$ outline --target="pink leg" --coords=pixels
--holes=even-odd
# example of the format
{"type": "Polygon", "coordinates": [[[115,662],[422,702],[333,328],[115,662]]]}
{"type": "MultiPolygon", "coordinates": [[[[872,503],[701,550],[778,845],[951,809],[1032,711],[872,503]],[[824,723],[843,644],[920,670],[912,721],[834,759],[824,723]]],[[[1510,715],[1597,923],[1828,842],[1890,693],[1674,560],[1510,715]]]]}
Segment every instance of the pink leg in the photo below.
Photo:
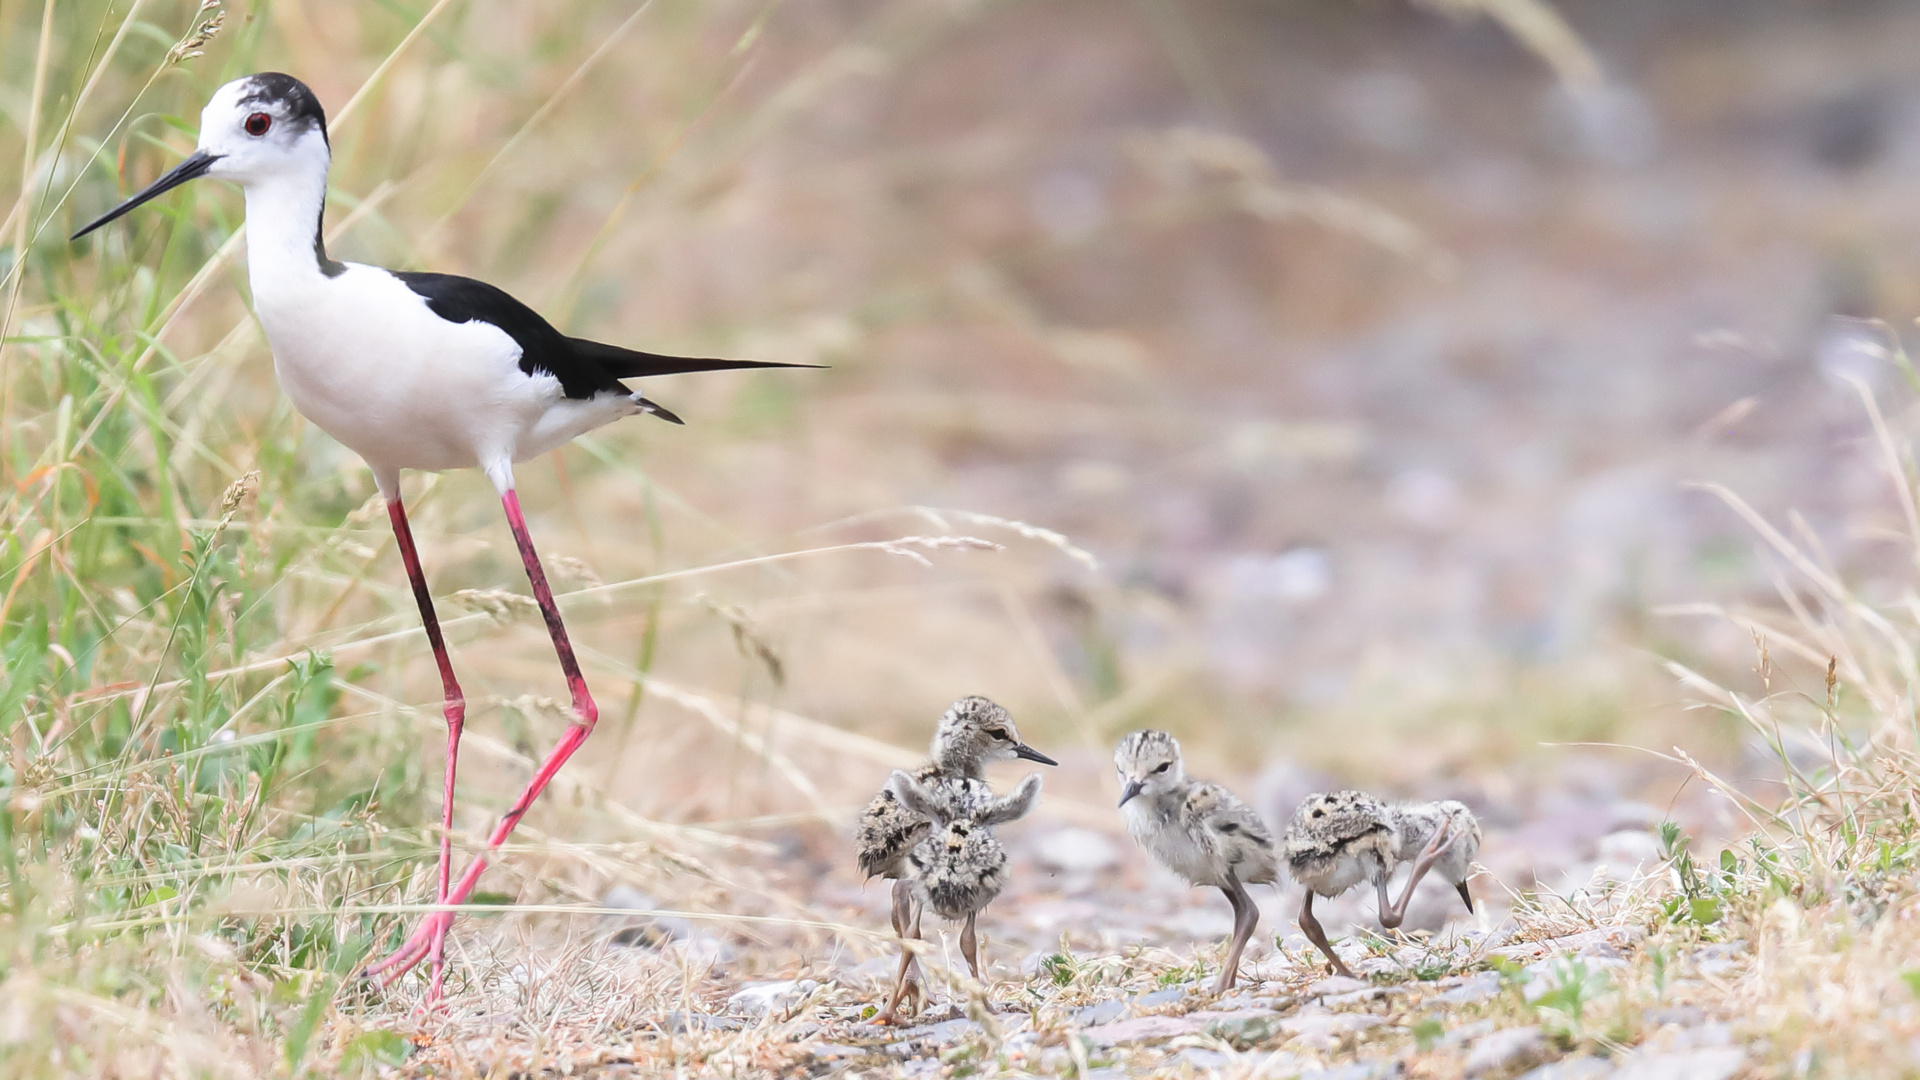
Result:
{"type": "MultiPolygon", "coordinates": [[[[445,903],[451,880],[451,839],[459,742],[464,724],[464,696],[453,671],[402,501],[397,494],[388,500],[389,516],[403,564],[406,569],[443,684],[445,717],[448,729],[443,792],[443,828],[440,850],[436,902],[445,903]]],[[[435,941],[432,959],[435,974],[428,1000],[437,1000],[443,975],[443,936],[435,941]]]]}
{"type": "Polygon", "coordinates": [[[398,951],[365,969],[367,977],[390,971],[386,981],[396,978],[431,954],[437,956],[453,919],[452,906],[461,904],[472,892],[492,853],[504,842],[538,796],[586,738],[597,721],[597,708],[582,676],[545,575],[531,541],[516,494],[510,487],[502,496],[503,505],[537,601],[541,609],[571,693],[575,721],[536,772],[532,779],[488,839],[486,851],[477,857],[441,902],[449,909],[431,912],[398,951]]]}

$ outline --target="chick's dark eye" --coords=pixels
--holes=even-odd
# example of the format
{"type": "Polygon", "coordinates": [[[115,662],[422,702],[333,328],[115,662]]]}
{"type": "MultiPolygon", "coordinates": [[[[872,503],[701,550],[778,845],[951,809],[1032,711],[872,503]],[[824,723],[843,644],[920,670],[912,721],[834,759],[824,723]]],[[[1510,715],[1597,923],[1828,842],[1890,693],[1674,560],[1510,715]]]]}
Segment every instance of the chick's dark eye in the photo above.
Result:
{"type": "Polygon", "coordinates": [[[249,135],[257,137],[262,136],[270,129],[272,121],[271,115],[262,112],[257,112],[248,116],[244,123],[244,129],[249,135]]]}
{"type": "Polygon", "coordinates": [[[1167,762],[1168,763],[1163,763],[1153,770],[1155,774],[1163,773],[1167,771],[1171,763],[1167,762]]]}
{"type": "Polygon", "coordinates": [[[1009,741],[1011,737],[1006,731],[997,729],[990,732],[990,734],[994,739],[1002,741],[1009,741]]]}

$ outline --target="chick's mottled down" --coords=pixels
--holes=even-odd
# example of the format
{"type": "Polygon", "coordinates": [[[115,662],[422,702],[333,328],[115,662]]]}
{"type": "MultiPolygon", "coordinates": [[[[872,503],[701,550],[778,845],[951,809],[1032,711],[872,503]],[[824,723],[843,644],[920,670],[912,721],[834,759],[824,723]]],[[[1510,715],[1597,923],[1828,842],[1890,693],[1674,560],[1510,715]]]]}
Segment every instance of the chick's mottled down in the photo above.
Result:
{"type": "Polygon", "coordinates": [[[956,922],[976,915],[996,898],[1006,883],[1007,856],[991,829],[1025,815],[1037,800],[1042,783],[1038,774],[1029,775],[1011,795],[997,800],[984,782],[966,778],[950,778],[927,783],[897,771],[889,785],[903,804],[924,813],[931,823],[926,834],[907,854],[908,876],[917,899],[935,913],[956,922]]]}
{"type": "MultiPolygon", "coordinates": [[[[1058,763],[1023,743],[1009,712],[991,700],[975,695],[956,701],[941,719],[931,744],[929,761],[910,774],[915,783],[926,784],[949,778],[981,779],[985,766],[996,761],[1023,759],[1050,765],[1058,763]]],[[[856,847],[859,867],[867,877],[901,878],[906,875],[905,857],[927,832],[928,818],[902,805],[890,785],[879,792],[864,811],[857,826],[856,847]]]]}
{"type": "Polygon", "coordinates": [[[1309,795],[1297,808],[1285,837],[1283,850],[1292,879],[1320,896],[1332,898],[1359,884],[1385,880],[1397,863],[1400,839],[1383,803],[1364,792],[1350,790],[1309,795]]]}
{"type": "Polygon", "coordinates": [[[1476,817],[1460,802],[1386,803],[1358,790],[1310,794],[1296,810],[1282,845],[1292,878],[1305,888],[1300,916],[1301,928],[1339,974],[1351,974],[1332,947],[1312,910],[1314,895],[1332,898],[1359,884],[1370,883],[1377,893],[1380,923],[1389,929],[1400,927],[1417,884],[1432,869],[1453,884],[1470,912],[1473,904],[1466,883],[1482,838],[1476,817]],[[1398,901],[1389,899],[1387,882],[1402,862],[1412,867],[1398,901]]]}

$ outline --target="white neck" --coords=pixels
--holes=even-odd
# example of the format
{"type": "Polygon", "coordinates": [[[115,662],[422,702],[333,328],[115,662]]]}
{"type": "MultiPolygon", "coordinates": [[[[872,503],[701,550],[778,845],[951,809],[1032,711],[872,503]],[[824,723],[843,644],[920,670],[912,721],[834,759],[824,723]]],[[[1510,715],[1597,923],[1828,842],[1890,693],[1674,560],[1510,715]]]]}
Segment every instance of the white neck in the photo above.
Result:
{"type": "Polygon", "coordinates": [[[318,239],[326,185],[326,171],[286,170],[252,180],[245,186],[249,274],[256,298],[262,293],[317,283],[326,276],[318,239]]]}

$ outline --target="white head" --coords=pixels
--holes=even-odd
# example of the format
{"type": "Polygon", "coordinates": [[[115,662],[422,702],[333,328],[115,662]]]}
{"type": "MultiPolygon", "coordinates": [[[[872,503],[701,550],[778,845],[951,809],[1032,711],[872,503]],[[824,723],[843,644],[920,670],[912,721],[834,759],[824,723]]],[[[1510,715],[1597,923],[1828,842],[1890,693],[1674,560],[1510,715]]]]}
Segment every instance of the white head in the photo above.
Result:
{"type": "Polygon", "coordinates": [[[246,186],[288,176],[324,187],[330,155],[324,111],[312,91],[301,81],[285,74],[270,72],[246,76],[220,87],[203,110],[197,150],[148,187],[74,234],[75,240],[165,192],[201,176],[231,180],[246,186]]]}
{"type": "Polygon", "coordinates": [[[1123,739],[1116,749],[1114,757],[1116,772],[1123,792],[1119,805],[1124,806],[1135,797],[1144,794],[1153,797],[1179,789],[1185,782],[1184,769],[1178,742],[1167,732],[1149,729],[1134,732],[1123,739]]]}

